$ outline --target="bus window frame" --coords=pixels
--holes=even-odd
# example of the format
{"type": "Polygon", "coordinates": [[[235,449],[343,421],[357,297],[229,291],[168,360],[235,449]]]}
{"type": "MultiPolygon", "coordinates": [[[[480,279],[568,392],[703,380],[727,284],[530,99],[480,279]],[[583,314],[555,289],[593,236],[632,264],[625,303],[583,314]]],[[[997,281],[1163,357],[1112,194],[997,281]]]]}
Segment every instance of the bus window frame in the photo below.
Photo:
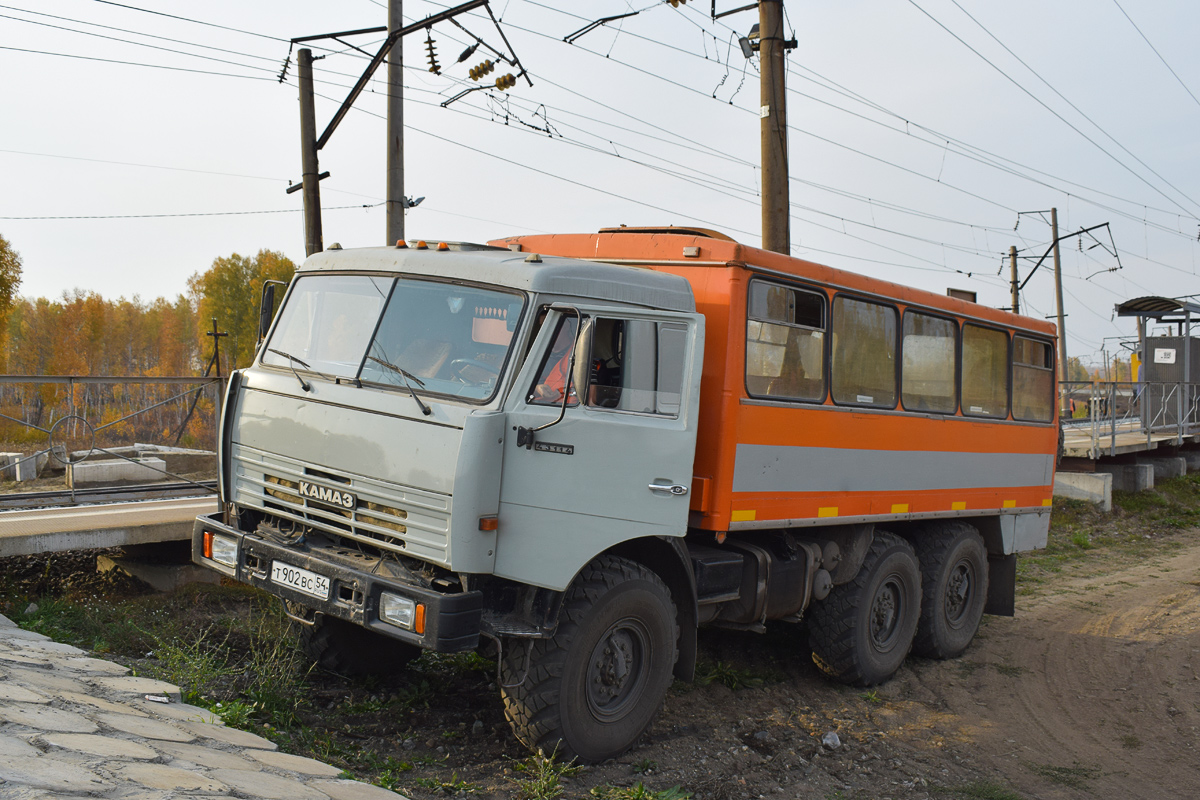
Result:
{"type": "Polygon", "coordinates": [[[1010,337],[1010,374],[1009,378],[1010,392],[1010,416],[1013,421],[1025,423],[1050,425],[1055,422],[1057,403],[1057,351],[1054,342],[1022,329],[1014,328],[1010,337]],[[1015,342],[1018,337],[1046,346],[1050,355],[1050,367],[1036,367],[1032,365],[1022,364],[1021,366],[1037,369],[1045,369],[1049,371],[1052,377],[1051,384],[1052,389],[1050,399],[1051,417],[1046,420],[1018,417],[1015,412],[1015,372],[1017,365],[1015,358],[1015,342]]]}
{"type": "Polygon", "coordinates": [[[789,280],[781,273],[763,273],[751,272],[746,284],[744,303],[745,310],[742,328],[742,387],[746,398],[756,401],[774,403],[816,405],[825,405],[831,396],[829,363],[831,354],[830,345],[831,336],[830,332],[832,300],[829,288],[818,284],[811,284],[803,281],[789,280]],[[819,397],[808,399],[752,393],[749,388],[746,358],[749,341],[749,325],[751,321],[763,321],[752,318],[750,313],[751,287],[756,282],[762,282],[792,290],[797,290],[820,297],[823,302],[823,312],[825,327],[821,329],[786,323],[770,323],[782,324],[808,331],[821,330],[823,335],[821,380],[823,389],[819,397]]]}
{"type": "Polygon", "coordinates": [[[864,293],[849,291],[836,291],[829,299],[829,313],[827,357],[829,376],[827,383],[827,394],[832,404],[839,407],[885,411],[902,410],[901,400],[900,347],[902,339],[902,311],[900,305],[895,301],[864,293]],[[833,349],[834,305],[838,299],[843,298],[888,308],[894,312],[896,323],[896,334],[893,355],[893,365],[895,398],[892,404],[874,404],[839,402],[833,394],[833,367],[832,363],[833,349]]]}
{"type": "Polygon", "coordinates": [[[954,416],[967,416],[962,413],[961,400],[962,351],[961,334],[967,321],[945,313],[935,313],[922,306],[906,306],[901,315],[899,330],[899,351],[898,366],[900,373],[898,388],[898,408],[910,413],[923,414],[934,414],[945,417],[954,416]],[[951,322],[955,326],[954,343],[954,379],[955,399],[953,411],[945,411],[910,409],[904,402],[903,372],[904,336],[904,323],[910,313],[926,316],[951,322]]]}
{"type": "Polygon", "coordinates": [[[1003,421],[1012,419],[1012,387],[1013,340],[1019,328],[983,323],[976,320],[964,320],[959,327],[959,377],[958,381],[959,405],[959,415],[973,420],[1003,421]],[[965,378],[965,370],[963,366],[963,358],[965,354],[965,334],[968,326],[1001,332],[1006,336],[1006,350],[1007,368],[1005,372],[1006,378],[1006,407],[1004,415],[989,415],[968,412],[962,383],[965,378]]]}

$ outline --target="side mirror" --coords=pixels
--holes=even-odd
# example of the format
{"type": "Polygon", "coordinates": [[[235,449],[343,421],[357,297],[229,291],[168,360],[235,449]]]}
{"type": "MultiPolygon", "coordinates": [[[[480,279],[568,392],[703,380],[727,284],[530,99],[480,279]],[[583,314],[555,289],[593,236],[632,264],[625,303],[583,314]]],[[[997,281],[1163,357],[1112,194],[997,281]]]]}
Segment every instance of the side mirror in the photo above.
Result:
{"type": "Polygon", "coordinates": [[[594,318],[589,318],[584,319],[576,337],[573,352],[573,362],[571,378],[577,396],[582,400],[586,396],[591,370],[591,359],[592,343],[594,335],[594,318]]]}
{"type": "Polygon", "coordinates": [[[273,317],[275,290],[276,281],[268,281],[264,283],[260,305],[258,331],[258,340],[261,342],[266,336],[269,330],[273,317]]]}

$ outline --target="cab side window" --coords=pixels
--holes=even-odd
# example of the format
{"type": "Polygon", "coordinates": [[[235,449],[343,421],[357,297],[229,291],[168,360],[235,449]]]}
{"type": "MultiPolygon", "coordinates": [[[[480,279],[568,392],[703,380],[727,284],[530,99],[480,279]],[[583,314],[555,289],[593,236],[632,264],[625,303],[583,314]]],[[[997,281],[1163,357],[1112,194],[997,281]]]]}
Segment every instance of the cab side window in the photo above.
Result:
{"type": "Polygon", "coordinates": [[[686,354],[687,326],[683,323],[600,317],[595,318],[590,360],[590,378],[585,404],[594,408],[677,417],[680,409],[683,378],[686,354]]]}

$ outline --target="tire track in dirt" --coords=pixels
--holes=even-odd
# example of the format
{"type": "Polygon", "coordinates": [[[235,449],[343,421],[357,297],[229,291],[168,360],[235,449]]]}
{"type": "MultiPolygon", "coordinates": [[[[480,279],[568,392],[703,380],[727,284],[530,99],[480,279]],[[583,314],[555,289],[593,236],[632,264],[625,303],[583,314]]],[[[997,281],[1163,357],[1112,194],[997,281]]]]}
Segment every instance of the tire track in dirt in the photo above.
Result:
{"type": "Polygon", "coordinates": [[[1019,601],[1016,619],[990,619],[974,646],[961,659],[915,668],[912,676],[941,712],[935,724],[985,771],[993,771],[1029,798],[1200,798],[1200,544],[1182,551],[1097,577],[1067,580],[1037,599],[1019,601]]]}

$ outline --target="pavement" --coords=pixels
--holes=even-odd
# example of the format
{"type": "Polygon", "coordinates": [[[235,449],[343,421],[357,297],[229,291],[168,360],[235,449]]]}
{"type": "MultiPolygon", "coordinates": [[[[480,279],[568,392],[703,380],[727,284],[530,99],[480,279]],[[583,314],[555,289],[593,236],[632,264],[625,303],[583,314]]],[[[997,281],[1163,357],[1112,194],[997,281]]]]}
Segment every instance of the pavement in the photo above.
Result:
{"type": "Polygon", "coordinates": [[[62,800],[85,797],[107,800],[178,800],[211,797],[275,800],[398,800],[399,795],[376,786],[339,778],[341,770],[318,761],[279,752],[275,744],[254,734],[227,727],[208,710],[182,703],[179,687],[160,681],[131,675],[129,669],[20,628],[0,614],[0,798],[18,800],[62,800]]]}

